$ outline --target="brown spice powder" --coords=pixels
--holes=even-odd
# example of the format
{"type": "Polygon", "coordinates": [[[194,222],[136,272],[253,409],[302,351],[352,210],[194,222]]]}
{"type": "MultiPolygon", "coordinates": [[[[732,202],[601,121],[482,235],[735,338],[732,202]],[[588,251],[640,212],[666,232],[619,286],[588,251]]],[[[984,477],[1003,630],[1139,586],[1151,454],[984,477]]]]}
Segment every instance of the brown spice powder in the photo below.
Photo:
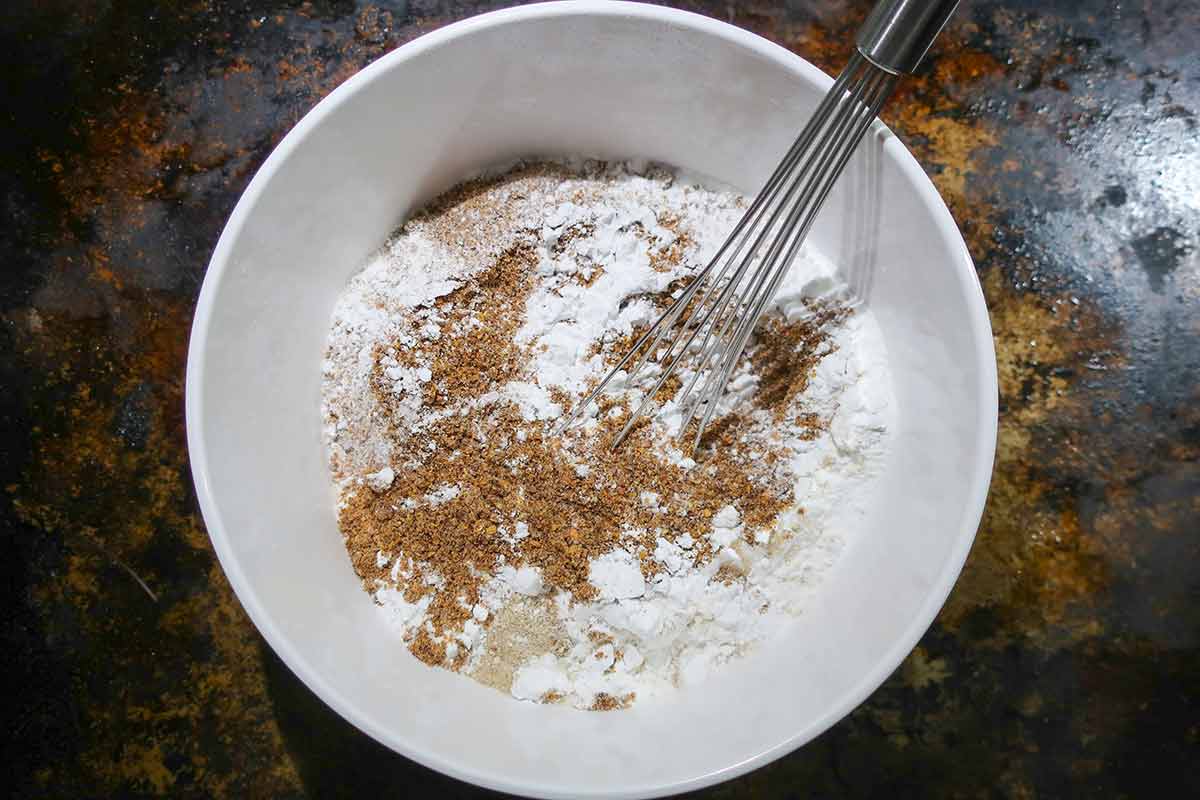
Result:
{"type": "Polygon", "coordinates": [[[782,420],[796,398],[806,390],[811,374],[821,359],[833,352],[834,348],[828,333],[831,328],[843,321],[850,312],[844,306],[808,301],[808,314],[802,320],[789,323],[781,319],[768,317],[761,320],[756,330],[760,345],[750,352],[751,369],[761,378],[754,400],[758,407],[770,409],[777,420],[782,420]]]}
{"type": "Polygon", "coordinates": [[[590,710],[597,711],[608,711],[621,709],[629,707],[633,703],[636,698],[636,693],[631,692],[620,697],[616,697],[610,694],[601,692],[597,694],[590,710]]]}
{"type": "Polygon", "coordinates": [[[657,220],[660,225],[675,234],[675,239],[669,245],[650,254],[650,266],[658,272],[666,272],[680,265],[687,250],[694,245],[694,240],[682,225],[682,220],[675,214],[668,212],[663,212],[658,215],[657,220]]]}
{"type": "MultiPolygon", "coordinates": [[[[531,247],[518,243],[498,252],[493,243],[502,232],[511,239],[512,229],[492,180],[469,183],[438,199],[420,218],[444,241],[487,261],[488,266],[434,304],[442,335],[433,341],[396,342],[388,349],[402,365],[430,364],[423,400],[432,409],[460,412],[443,414],[415,435],[406,430],[392,430],[393,463],[402,465],[389,489],[377,493],[363,487],[346,497],[338,518],[354,568],[369,589],[393,582],[393,569],[376,563],[377,552],[390,553],[398,585],[409,603],[430,595],[429,625],[412,636],[409,647],[423,662],[461,668],[466,654],[448,659],[447,637],[460,631],[480,599],[480,588],[500,564],[537,566],[547,587],[586,602],[597,592],[588,579],[591,560],[620,546],[637,556],[648,578],[662,568],[652,555],[659,537],[672,541],[691,536],[693,565],[705,565],[714,555],[706,535],[718,510],[732,503],[741,513],[746,539],[774,525],[777,515],[794,500],[792,486],[776,469],[782,455],[765,444],[747,444],[765,424],[751,415],[730,415],[716,422],[705,437],[703,463],[690,469],[661,460],[646,419],[615,453],[608,446],[631,410],[618,400],[605,397],[598,433],[588,436],[580,427],[554,437],[551,423],[524,421],[515,405],[498,402],[470,408],[465,404],[514,380],[538,380],[527,368],[532,352],[513,343],[535,281],[536,257],[531,247]],[[445,485],[457,485],[459,494],[441,503],[427,498],[445,485]],[[518,542],[511,536],[518,522],[528,526],[529,536],[518,542]],[[660,498],[653,509],[641,500],[644,491],[660,498]]],[[[812,317],[796,323],[767,320],[748,362],[762,382],[754,402],[781,419],[828,348],[828,329],[846,313],[833,307],[814,307],[812,317]]],[[[559,648],[563,635],[549,602],[517,600],[488,620],[488,648],[473,673],[482,681],[506,690],[522,657],[559,648]]],[[[510,193],[523,191],[522,179],[554,174],[555,167],[541,165],[499,179],[510,193]]],[[[395,402],[377,352],[372,390],[384,408],[395,402]]],[[[633,341],[621,339],[597,345],[606,362],[615,361],[633,341]]],[[[600,695],[593,708],[622,708],[634,698],[600,695]]],[[[651,300],[664,308],[679,281],[651,300]]],[[[725,582],[742,578],[728,566],[716,576],[725,582]]],[[[663,388],[662,400],[679,390],[677,381],[663,388]]],[[[804,418],[805,428],[818,429],[824,421],[804,418]]],[[[685,245],[662,257],[679,259],[685,245]]],[[[426,322],[413,318],[413,331],[426,322]]],[[[568,406],[575,398],[555,397],[568,406]]]]}

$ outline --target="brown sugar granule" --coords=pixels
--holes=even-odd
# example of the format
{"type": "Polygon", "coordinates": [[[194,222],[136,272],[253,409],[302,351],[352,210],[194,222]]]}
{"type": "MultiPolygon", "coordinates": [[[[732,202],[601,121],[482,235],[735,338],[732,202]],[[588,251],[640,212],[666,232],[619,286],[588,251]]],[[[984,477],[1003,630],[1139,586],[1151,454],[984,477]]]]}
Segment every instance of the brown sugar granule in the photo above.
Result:
{"type": "Polygon", "coordinates": [[[712,579],[727,584],[732,583],[743,577],[740,569],[730,564],[726,564],[721,566],[712,579]]]}
{"type": "Polygon", "coordinates": [[[657,218],[659,225],[675,234],[675,239],[668,245],[655,251],[650,254],[650,264],[653,269],[660,272],[669,271],[682,263],[683,257],[688,248],[694,245],[694,239],[681,227],[682,220],[675,214],[668,212],[661,212],[657,218]]]}
{"type": "Polygon", "coordinates": [[[627,708],[633,703],[636,698],[636,693],[631,692],[618,698],[610,694],[601,692],[596,695],[590,710],[599,711],[609,711],[627,708]]]}
{"type": "Polygon", "coordinates": [[[809,412],[802,412],[793,417],[793,424],[798,430],[798,437],[804,441],[810,441],[817,438],[827,427],[825,422],[819,415],[809,412]]]}
{"type": "Polygon", "coordinates": [[[594,629],[588,632],[588,638],[593,644],[600,645],[612,643],[615,641],[610,634],[594,629]]]}
{"type": "Polygon", "coordinates": [[[410,645],[411,652],[421,661],[432,666],[440,665],[445,661],[446,653],[446,648],[444,644],[433,640],[426,630],[422,628],[415,635],[410,645]]]}

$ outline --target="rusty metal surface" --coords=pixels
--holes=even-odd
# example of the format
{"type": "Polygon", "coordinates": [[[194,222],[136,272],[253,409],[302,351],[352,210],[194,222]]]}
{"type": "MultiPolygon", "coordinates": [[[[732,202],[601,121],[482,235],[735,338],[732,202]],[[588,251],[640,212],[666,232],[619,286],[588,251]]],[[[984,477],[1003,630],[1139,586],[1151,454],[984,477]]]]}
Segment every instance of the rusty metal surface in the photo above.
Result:
{"type": "MultiPolygon", "coordinates": [[[[313,103],[370,60],[431,28],[491,7],[492,3],[217,0],[32,0],[0,9],[4,118],[0,133],[0,381],[6,735],[3,782],[18,796],[367,796],[372,793],[477,797],[485,794],[389,754],[325,709],[269,651],[237,604],[210,549],[192,494],[182,423],[182,381],[192,307],[213,244],[240,191],[275,143],[313,103]]],[[[1200,794],[1200,275],[1200,3],[967,1],[916,80],[907,83],[883,115],[921,161],[959,221],[979,270],[992,316],[1000,367],[1001,419],[995,479],[979,538],[950,601],[916,651],[869,701],[800,753],[701,796],[1137,797],[1163,784],[1188,797],[1200,794]]],[[[761,33],[831,70],[841,67],[865,2],[726,3],[700,0],[685,5],[761,33]]]]}

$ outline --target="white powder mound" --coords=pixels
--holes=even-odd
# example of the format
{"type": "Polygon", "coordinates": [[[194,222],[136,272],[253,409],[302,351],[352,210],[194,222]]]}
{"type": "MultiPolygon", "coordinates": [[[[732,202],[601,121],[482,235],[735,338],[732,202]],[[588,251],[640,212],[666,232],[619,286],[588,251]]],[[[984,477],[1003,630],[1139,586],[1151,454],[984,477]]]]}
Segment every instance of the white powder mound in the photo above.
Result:
{"type": "MultiPolygon", "coordinates": [[[[334,472],[341,475],[363,475],[371,473],[382,483],[384,474],[390,474],[390,439],[379,432],[386,430],[389,422],[417,426],[421,416],[421,387],[432,377],[428,368],[402,368],[396,360],[394,351],[384,358],[388,378],[394,381],[393,392],[400,399],[410,401],[402,405],[399,420],[392,417],[375,401],[369,385],[375,345],[411,338],[403,324],[405,314],[453,291],[473,270],[445,248],[417,231],[396,238],[359,273],[340,296],[334,310],[327,357],[323,364],[323,409],[326,422],[324,431],[334,472]]],[[[438,329],[430,326],[425,335],[435,339],[438,329]]]]}
{"type": "MultiPolygon", "coordinates": [[[[511,691],[516,698],[536,700],[546,692],[562,694],[580,707],[590,707],[598,693],[619,698],[633,691],[639,699],[702,683],[710,672],[756,643],[776,636],[804,607],[865,515],[870,480],[882,468],[894,404],[883,336],[869,311],[858,310],[835,331],[833,351],[819,362],[803,399],[806,410],[831,419],[828,430],[812,440],[782,437],[793,456],[787,466],[797,482],[802,515],[796,508],[780,516],[777,532],[768,539],[745,543],[736,507],[727,506],[713,518],[709,541],[719,549],[717,559],[696,570],[682,545],[660,539],[653,557],[666,568],[650,582],[643,582],[638,564],[620,549],[593,560],[590,580],[599,590],[599,599],[590,603],[570,602],[565,594],[556,599],[572,645],[564,656],[538,655],[518,671],[511,691]],[[592,638],[596,631],[604,633],[622,659],[597,658],[592,638]],[[712,578],[727,563],[745,573],[747,580],[727,583],[712,578]]],[[[799,307],[801,298],[844,292],[830,263],[809,247],[793,267],[773,305],[782,314],[799,307]]],[[[643,492],[642,503],[652,507],[656,500],[652,492],[643,492]]],[[[670,420],[658,420],[665,433],[672,428],[670,420]]]]}
{"type": "MultiPolygon", "coordinates": [[[[554,696],[581,708],[594,708],[603,698],[642,698],[701,683],[712,670],[779,632],[805,605],[864,515],[870,482],[886,459],[894,402],[884,342],[870,310],[859,309],[831,330],[829,353],[819,361],[797,407],[828,422],[814,435],[780,423],[773,442],[791,455],[778,466],[796,486],[796,506],[780,515],[775,530],[746,539],[741,509],[729,504],[715,515],[704,543],[716,556],[697,567],[691,552],[703,544],[689,536],[659,535],[651,557],[660,568],[648,579],[636,554],[620,546],[592,560],[587,578],[597,591],[590,603],[548,588],[536,567],[499,562],[489,571],[471,618],[446,653],[468,655],[462,671],[470,675],[488,649],[487,621],[515,599],[545,596],[553,600],[564,639],[557,652],[531,652],[514,674],[510,691],[515,698],[538,701],[554,696]],[[717,573],[728,566],[744,579],[724,580],[717,573]]],[[[549,182],[511,200],[512,239],[494,242],[496,252],[519,240],[535,247],[537,279],[515,342],[531,347],[533,380],[513,381],[474,403],[510,403],[527,423],[558,418],[567,410],[552,398],[558,389],[577,400],[607,369],[594,344],[624,337],[660,313],[648,296],[662,291],[711,257],[743,212],[746,200],[732,191],[705,187],[663,170],[644,173],[642,165],[610,165],[604,175],[549,182]],[[665,263],[654,256],[676,241],[687,255],[680,263],[665,263]]],[[[438,413],[422,406],[422,386],[431,379],[428,367],[402,367],[388,347],[414,330],[408,322],[430,316],[420,335],[434,339],[441,329],[429,306],[485,264],[435,240],[418,224],[409,224],[352,280],[336,305],[322,390],[331,467],[342,491],[385,491],[406,465],[393,462],[388,431],[399,428],[416,436],[438,413]],[[383,409],[370,390],[372,364],[380,347],[397,409],[383,409]]],[[[806,246],[767,312],[789,319],[808,312],[807,300],[845,297],[833,263],[806,246]]],[[[432,632],[428,619],[429,595],[411,604],[394,585],[380,585],[374,597],[400,633],[432,632]]],[[[662,461],[702,470],[676,438],[682,419],[672,400],[652,422],[662,461]]],[[[424,574],[431,586],[439,579],[397,553],[378,553],[377,562],[392,563],[392,578],[424,574]]],[[[745,368],[735,376],[722,407],[733,408],[755,391],[756,379],[745,368]]],[[[515,546],[536,532],[520,521],[496,533],[515,546]]],[[[451,503],[460,489],[450,483],[411,503],[451,503]]],[[[634,485],[641,507],[656,510],[666,499],[634,485]]],[[[637,399],[641,390],[616,381],[612,391],[637,399]]],[[[597,427],[595,406],[580,425],[597,427]]]]}

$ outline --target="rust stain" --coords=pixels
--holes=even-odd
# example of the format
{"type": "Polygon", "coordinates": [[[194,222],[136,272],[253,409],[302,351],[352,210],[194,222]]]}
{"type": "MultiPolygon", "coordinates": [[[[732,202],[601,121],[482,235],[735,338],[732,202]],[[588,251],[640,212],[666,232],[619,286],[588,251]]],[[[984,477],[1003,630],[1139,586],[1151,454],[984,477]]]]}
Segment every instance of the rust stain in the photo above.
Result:
{"type": "MultiPolygon", "coordinates": [[[[110,380],[113,391],[100,393],[81,383],[56,410],[61,424],[38,440],[35,465],[18,491],[18,510],[25,522],[62,541],[69,551],[61,578],[34,587],[43,607],[67,604],[81,612],[79,620],[89,638],[113,643],[100,654],[106,672],[120,676],[136,669],[157,636],[167,641],[194,642],[206,651],[185,667],[187,676],[133,702],[123,699],[108,705],[92,705],[94,721],[132,737],[115,754],[109,741],[101,736],[80,754],[80,761],[101,787],[114,791],[123,786],[162,795],[173,791],[177,771],[164,767],[163,752],[189,754],[194,784],[215,797],[240,792],[235,786],[271,795],[298,785],[294,769],[287,759],[265,758],[266,766],[238,773],[203,768],[213,753],[191,732],[212,726],[231,763],[281,752],[282,740],[271,722],[270,703],[262,673],[259,640],[209,553],[207,537],[188,503],[186,452],[182,445],[182,367],[188,317],[187,308],[158,301],[150,319],[143,318],[136,339],[148,346],[124,361],[105,362],[93,368],[110,380]],[[128,623],[110,614],[115,590],[134,579],[114,567],[114,559],[130,564],[162,600],[149,611],[149,630],[134,636],[121,633],[128,623]],[[121,411],[115,404],[149,379],[157,384],[144,446],[132,448],[112,424],[121,411]],[[165,531],[172,531],[171,558],[187,558],[192,550],[208,565],[186,588],[166,585],[148,557],[165,531]],[[257,743],[244,740],[250,727],[256,730],[257,743]]],[[[70,355],[76,324],[49,317],[44,323],[49,334],[29,343],[28,357],[52,360],[70,355]]],[[[144,617],[152,601],[135,591],[117,591],[124,613],[144,617]]],[[[62,378],[72,382],[79,376],[68,370],[62,378]]]]}
{"type": "Polygon", "coordinates": [[[895,120],[901,130],[916,132],[928,143],[919,148],[930,154],[937,154],[930,160],[941,168],[930,177],[945,200],[963,217],[978,211],[969,207],[970,198],[979,197],[977,192],[968,192],[968,179],[981,173],[976,160],[977,151],[995,146],[997,142],[996,134],[976,123],[963,121],[943,116],[932,116],[924,109],[905,106],[896,112],[895,120]]]}
{"type": "Polygon", "coordinates": [[[950,675],[946,660],[942,658],[931,657],[925,649],[918,646],[906,660],[902,668],[904,680],[913,688],[918,690],[942,684],[950,675]]]}
{"type": "Polygon", "coordinates": [[[1102,632],[1102,624],[1087,611],[1089,600],[1108,585],[1110,560],[1128,554],[1081,525],[1077,505],[1063,505],[1053,479],[1055,464],[1073,464],[1082,454],[1080,441],[1068,423],[1060,433],[1043,430],[1050,421],[1080,420],[1090,414],[1086,394],[1079,392],[1080,364],[1102,359],[1107,367],[1120,367],[1120,357],[1111,353],[1119,334],[1091,309],[1041,295],[1017,292],[1004,283],[998,270],[984,278],[996,344],[1002,410],[998,435],[996,461],[987,510],[964,574],[939,619],[953,630],[978,607],[1005,608],[1006,618],[996,645],[1004,645],[1015,636],[1053,648],[1102,632]]]}
{"type": "Polygon", "coordinates": [[[942,39],[938,45],[938,50],[934,59],[932,79],[926,81],[922,88],[928,90],[933,87],[941,87],[956,90],[974,86],[984,79],[996,77],[1006,72],[1006,66],[990,53],[972,49],[963,44],[962,34],[968,31],[962,31],[959,36],[942,39]]]}
{"type": "MultiPolygon", "coordinates": [[[[114,87],[107,110],[81,115],[78,149],[38,154],[64,206],[58,223],[55,266],[31,307],[6,313],[22,361],[40,376],[41,423],[31,430],[32,455],[20,481],[6,488],[18,517],[62,554],[60,563],[29,587],[53,636],[60,619],[92,646],[78,667],[112,676],[103,686],[73,686],[88,711],[76,761],[48,766],[34,776],[37,785],[108,794],[271,796],[293,793],[302,785],[273,716],[259,638],[227,584],[192,504],[183,423],[183,376],[192,299],[190,288],[180,293],[169,216],[192,176],[236,183],[248,178],[248,166],[222,174],[231,165],[261,153],[306,107],[397,41],[390,11],[363,11],[349,37],[331,41],[318,30],[297,38],[272,61],[215,48],[221,67],[194,75],[190,83],[167,77],[158,94],[124,81],[114,87]],[[230,143],[210,129],[197,146],[187,115],[213,92],[212,75],[226,88],[217,114],[257,114],[245,127],[252,131],[273,97],[294,98],[265,141],[230,143]],[[160,647],[168,660],[145,672],[160,647]]],[[[320,15],[309,5],[274,19],[279,26],[320,15]]]]}

